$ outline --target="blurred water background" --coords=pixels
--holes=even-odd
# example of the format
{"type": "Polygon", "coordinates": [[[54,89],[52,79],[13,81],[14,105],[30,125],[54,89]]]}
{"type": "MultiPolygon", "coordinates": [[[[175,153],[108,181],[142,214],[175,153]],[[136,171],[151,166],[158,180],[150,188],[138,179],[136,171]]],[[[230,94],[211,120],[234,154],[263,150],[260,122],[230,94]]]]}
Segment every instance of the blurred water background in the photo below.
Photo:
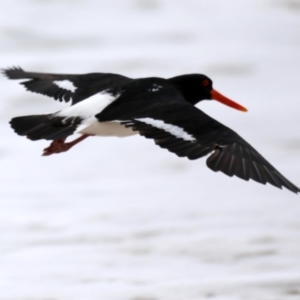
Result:
{"type": "MultiPolygon", "coordinates": [[[[68,105],[56,102],[49,98],[27,92],[17,82],[9,81],[2,76],[0,80],[2,98],[0,105],[0,300],[93,300],[100,299],[153,300],[196,300],[200,299],[233,300],[300,300],[300,198],[288,191],[228,177],[208,170],[204,159],[195,161],[180,158],[154,145],[153,141],[136,136],[125,139],[111,138],[90,138],[65,154],[41,157],[42,150],[49,143],[45,141],[32,142],[14,134],[7,123],[12,116],[54,112],[68,105]]],[[[217,90],[249,108],[249,113],[245,114],[208,101],[199,105],[204,111],[239,133],[296,185],[300,186],[300,0],[258,0],[248,1],[226,0],[127,0],[11,0],[1,2],[0,21],[0,66],[4,68],[16,65],[30,71],[66,73],[112,72],[134,77],[158,76],[169,77],[186,73],[204,73],[211,77],[217,90]]]]}

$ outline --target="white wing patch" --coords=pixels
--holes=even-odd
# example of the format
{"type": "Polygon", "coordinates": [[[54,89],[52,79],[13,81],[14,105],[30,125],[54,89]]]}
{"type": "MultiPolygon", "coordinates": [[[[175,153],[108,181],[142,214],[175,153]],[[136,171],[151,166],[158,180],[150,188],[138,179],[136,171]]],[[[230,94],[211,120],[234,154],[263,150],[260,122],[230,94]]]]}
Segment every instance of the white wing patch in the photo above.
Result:
{"type": "Polygon", "coordinates": [[[99,113],[106,107],[119,97],[119,95],[114,95],[114,96],[110,94],[105,92],[101,92],[88,98],[87,99],[67,108],[60,111],[53,116],[65,117],[67,119],[75,117],[81,117],[82,121],[81,125],[77,128],[76,133],[82,130],[93,123],[93,122],[98,121],[94,116],[99,113]]]}
{"type": "Polygon", "coordinates": [[[73,92],[75,92],[76,88],[73,83],[69,80],[57,80],[52,82],[60,88],[73,92]]]}
{"type": "Polygon", "coordinates": [[[164,131],[169,133],[178,138],[180,138],[186,141],[196,141],[196,140],[193,136],[188,133],[183,129],[175,125],[169,124],[161,120],[157,120],[150,118],[138,118],[140,119],[135,119],[137,120],[157,128],[160,129],[164,130],[164,131]]]}

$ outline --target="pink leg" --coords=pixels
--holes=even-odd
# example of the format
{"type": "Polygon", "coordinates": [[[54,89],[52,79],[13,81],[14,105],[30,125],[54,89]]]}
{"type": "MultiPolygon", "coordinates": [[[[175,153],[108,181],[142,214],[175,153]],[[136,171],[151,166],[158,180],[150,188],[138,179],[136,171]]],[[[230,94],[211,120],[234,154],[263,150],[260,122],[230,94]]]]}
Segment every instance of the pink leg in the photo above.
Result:
{"type": "Polygon", "coordinates": [[[58,139],[53,141],[48,147],[43,150],[44,151],[42,155],[43,156],[48,156],[53,154],[57,154],[59,153],[68,151],[72,147],[85,139],[91,135],[86,135],[84,134],[78,138],[72,141],[73,142],[65,143],[65,140],[67,139],[58,139]]]}

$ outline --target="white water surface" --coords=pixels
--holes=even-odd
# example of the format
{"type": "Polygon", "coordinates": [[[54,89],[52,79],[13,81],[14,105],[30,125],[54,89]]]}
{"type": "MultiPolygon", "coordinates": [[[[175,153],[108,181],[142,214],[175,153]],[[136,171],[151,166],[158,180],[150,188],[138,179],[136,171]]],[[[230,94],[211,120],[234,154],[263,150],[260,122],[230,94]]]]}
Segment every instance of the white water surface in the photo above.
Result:
{"type": "MultiPolygon", "coordinates": [[[[15,134],[7,124],[13,116],[56,112],[69,105],[27,91],[15,81],[9,81],[1,76],[0,122],[0,300],[196,300],[203,299],[226,300],[300,300],[300,198],[289,191],[229,177],[209,170],[204,160],[188,161],[155,146],[153,141],[137,136],[122,139],[94,137],[86,140],[66,153],[41,158],[42,150],[50,143],[46,141],[32,142],[15,134]]],[[[217,90],[248,108],[249,113],[242,113],[215,102],[208,101],[199,105],[205,112],[235,130],[250,143],[293,183],[300,186],[300,0],[258,0],[248,1],[226,0],[130,0],[126,1],[82,0],[11,0],[1,3],[0,20],[0,67],[20,66],[29,71],[63,73],[112,72],[132,77],[162,76],[169,77],[187,73],[203,73],[211,77],[217,90]]]]}

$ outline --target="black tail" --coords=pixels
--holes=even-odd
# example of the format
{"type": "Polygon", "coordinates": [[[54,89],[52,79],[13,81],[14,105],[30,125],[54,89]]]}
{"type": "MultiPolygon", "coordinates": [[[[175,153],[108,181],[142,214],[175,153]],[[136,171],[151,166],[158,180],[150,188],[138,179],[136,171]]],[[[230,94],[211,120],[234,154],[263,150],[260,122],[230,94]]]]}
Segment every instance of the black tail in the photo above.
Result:
{"type": "Polygon", "coordinates": [[[52,114],[48,114],[46,115],[35,115],[16,117],[11,120],[10,123],[11,126],[18,135],[25,136],[33,141],[42,139],[51,140],[62,139],[67,137],[73,134],[78,126],[81,122],[81,119],[77,117],[71,118],[66,119],[65,117],[56,116],[52,114]]]}

